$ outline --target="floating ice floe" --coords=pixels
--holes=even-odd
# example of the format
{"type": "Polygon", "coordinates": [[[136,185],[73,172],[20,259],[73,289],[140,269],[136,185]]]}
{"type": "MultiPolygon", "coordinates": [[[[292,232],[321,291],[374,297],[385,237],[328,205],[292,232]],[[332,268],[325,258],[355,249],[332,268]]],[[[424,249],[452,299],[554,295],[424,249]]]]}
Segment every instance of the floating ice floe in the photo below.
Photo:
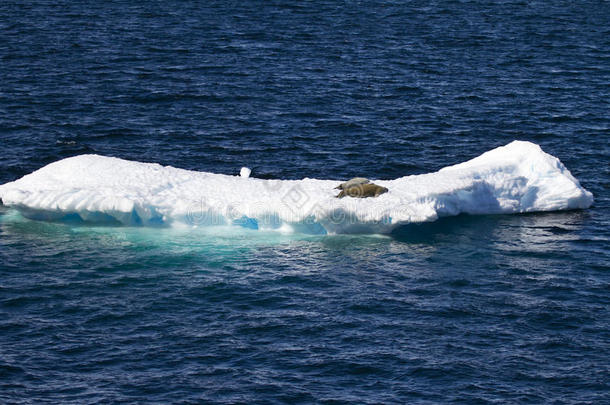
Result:
{"type": "Polygon", "coordinates": [[[26,217],[43,220],[75,219],[95,223],[104,222],[128,225],[212,226],[217,225],[233,225],[256,229],[274,229],[288,232],[323,233],[388,233],[402,225],[436,220],[440,217],[466,214],[501,214],[588,208],[593,202],[593,195],[585,190],[558,159],[542,151],[538,145],[529,142],[515,141],[507,145],[491,150],[467,162],[444,168],[435,173],[407,176],[394,180],[373,180],[390,191],[376,198],[335,198],[335,187],[342,181],[313,179],[293,180],[268,180],[249,178],[249,168],[237,176],[191,171],[171,167],[95,155],[84,155],[68,158],[48,165],[18,180],[0,186],[0,197],[5,205],[16,208],[26,217]]]}

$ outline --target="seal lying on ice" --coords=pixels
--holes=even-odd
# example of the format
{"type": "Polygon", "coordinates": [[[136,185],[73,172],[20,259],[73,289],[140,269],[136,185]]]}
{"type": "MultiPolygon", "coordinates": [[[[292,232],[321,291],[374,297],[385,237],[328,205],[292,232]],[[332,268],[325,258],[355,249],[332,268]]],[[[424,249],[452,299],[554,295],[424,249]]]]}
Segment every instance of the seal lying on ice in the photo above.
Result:
{"type": "Polygon", "coordinates": [[[382,194],[388,192],[387,188],[371,183],[367,183],[363,184],[357,184],[343,189],[335,198],[342,198],[346,196],[350,197],[359,198],[373,197],[377,197],[382,194]]]}

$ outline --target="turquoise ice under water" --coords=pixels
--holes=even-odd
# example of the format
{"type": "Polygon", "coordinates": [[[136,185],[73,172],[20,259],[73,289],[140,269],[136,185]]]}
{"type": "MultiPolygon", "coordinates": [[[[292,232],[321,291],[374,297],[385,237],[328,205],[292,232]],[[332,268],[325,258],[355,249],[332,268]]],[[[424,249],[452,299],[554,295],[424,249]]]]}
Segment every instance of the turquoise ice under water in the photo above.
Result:
{"type": "Polygon", "coordinates": [[[383,180],[430,173],[519,139],[539,144],[545,152],[557,157],[596,199],[590,209],[539,214],[460,216],[402,228],[389,236],[283,234],[239,227],[207,229],[86,225],[28,220],[13,210],[0,207],[0,403],[433,403],[609,403],[610,315],[609,75],[610,3],[550,1],[348,2],[174,2],[24,2],[0,1],[0,184],[11,182],[62,158],[93,154],[235,176],[243,165],[252,168],[252,179],[347,179],[358,175],[383,180]]]}

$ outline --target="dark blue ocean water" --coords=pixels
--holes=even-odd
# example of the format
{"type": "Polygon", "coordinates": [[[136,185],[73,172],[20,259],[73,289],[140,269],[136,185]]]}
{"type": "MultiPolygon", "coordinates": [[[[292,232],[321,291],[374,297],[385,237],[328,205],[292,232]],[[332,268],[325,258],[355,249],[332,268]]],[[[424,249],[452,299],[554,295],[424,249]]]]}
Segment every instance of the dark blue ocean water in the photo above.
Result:
{"type": "Polygon", "coordinates": [[[610,403],[610,3],[606,1],[239,1],[85,1],[67,2],[3,0],[0,4],[0,183],[11,181],[56,160],[85,152],[234,175],[244,164],[262,178],[392,178],[438,170],[517,139],[533,141],[560,159],[596,198],[595,206],[585,211],[505,216],[462,216],[405,228],[391,237],[283,235],[245,230],[193,230],[102,227],[30,221],[5,208],[0,209],[0,403],[554,403],[610,403]]]}

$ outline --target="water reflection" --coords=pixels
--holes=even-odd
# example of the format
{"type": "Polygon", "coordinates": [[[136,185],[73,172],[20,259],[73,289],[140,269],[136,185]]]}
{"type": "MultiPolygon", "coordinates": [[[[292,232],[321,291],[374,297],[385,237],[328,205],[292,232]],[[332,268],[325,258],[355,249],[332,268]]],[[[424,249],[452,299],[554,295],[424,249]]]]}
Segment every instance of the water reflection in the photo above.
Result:
{"type": "Polygon", "coordinates": [[[477,216],[461,215],[454,217],[442,218],[432,223],[413,224],[402,227],[393,232],[392,236],[394,240],[407,243],[436,244],[442,242],[456,242],[468,240],[494,240],[498,249],[512,249],[516,247],[546,250],[552,248],[554,243],[578,239],[589,216],[587,211],[575,211],[511,215],[485,215],[477,216]]]}

